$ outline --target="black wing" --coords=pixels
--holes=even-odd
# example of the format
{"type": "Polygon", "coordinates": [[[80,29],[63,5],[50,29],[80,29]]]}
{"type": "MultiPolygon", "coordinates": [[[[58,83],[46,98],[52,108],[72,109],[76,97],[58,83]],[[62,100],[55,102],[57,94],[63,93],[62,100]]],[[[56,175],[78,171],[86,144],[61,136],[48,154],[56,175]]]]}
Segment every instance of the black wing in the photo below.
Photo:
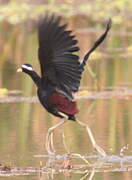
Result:
{"type": "Polygon", "coordinates": [[[79,57],[77,55],[73,54],[74,52],[79,51],[79,47],[77,45],[77,40],[75,40],[73,35],[71,35],[71,31],[66,30],[67,25],[60,25],[61,18],[53,15],[51,16],[46,15],[45,18],[40,20],[38,35],[39,39],[39,51],[38,51],[42,77],[44,77],[48,79],[56,88],[70,94],[74,91],[77,91],[78,87],[80,83],[81,76],[81,72],[79,67],[80,65],[79,61],[79,57]]]}
{"type": "Polygon", "coordinates": [[[91,53],[103,42],[107,35],[111,27],[112,21],[110,18],[107,24],[105,32],[104,32],[94,44],[92,47],[87,53],[84,57],[83,61],[81,65],[84,66],[86,63],[91,53]]]}

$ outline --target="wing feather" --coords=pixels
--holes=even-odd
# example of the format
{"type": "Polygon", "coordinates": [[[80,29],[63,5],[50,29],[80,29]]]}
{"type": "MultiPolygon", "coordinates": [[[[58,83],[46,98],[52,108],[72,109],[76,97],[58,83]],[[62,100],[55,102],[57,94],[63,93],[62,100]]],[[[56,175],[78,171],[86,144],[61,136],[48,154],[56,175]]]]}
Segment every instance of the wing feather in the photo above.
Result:
{"type": "Polygon", "coordinates": [[[61,18],[53,15],[52,16],[46,15],[45,18],[41,19],[39,25],[38,35],[39,41],[39,47],[38,54],[40,63],[42,78],[45,77],[53,84],[58,88],[70,94],[74,91],[77,91],[80,83],[81,76],[81,72],[79,67],[80,65],[79,61],[79,57],[72,53],[79,51],[79,47],[77,45],[78,41],[74,39],[75,37],[76,36],[72,35],[72,31],[70,31],[66,30],[67,26],[67,24],[61,25],[60,26],[61,18]]]}

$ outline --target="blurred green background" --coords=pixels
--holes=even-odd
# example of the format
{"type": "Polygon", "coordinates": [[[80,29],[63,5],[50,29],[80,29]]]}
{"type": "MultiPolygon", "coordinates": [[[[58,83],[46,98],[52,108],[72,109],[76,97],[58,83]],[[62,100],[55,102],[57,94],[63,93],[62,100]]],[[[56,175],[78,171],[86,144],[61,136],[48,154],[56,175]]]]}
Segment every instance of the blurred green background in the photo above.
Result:
{"type": "MultiPolygon", "coordinates": [[[[37,38],[37,27],[36,23],[40,16],[46,12],[54,13],[63,16],[65,22],[69,23],[69,29],[73,29],[74,33],[77,37],[80,48],[79,56],[80,60],[105,29],[108,19],[111,18],[113,23],[109,35],[93,55],[90,56],[89,65],[97,79],[100,89],[98,90],[95,82],[87,67],[83,76],[81,86],[83,98],[78,99],[78,104],[80,111],[78,118],[83,121],[89,123],[99,145],[109,154],[119,154],[122,147],[128,145],[129,148],[123,153],[131,156],[132,143],[131,139],[132,135],[132,113],[131,109],[132,105],[131,97],[132,83],[132,15],[132,1],[128,0],[117,0],[113,1],[109,0],[44,0],[0,0],[0,162],[24,167],[33,166],[38,166],[40,159],[34,158],[34,154],[46,154],[44,145],[47,129],[58,122],[59,120],[46,112],[38,102],[36,98],[36,88],[30,78],[23,74],[17,74],[16,69],[24,63],[31,63],[39,74],[39,66],[37,54],[38,45],[37,38]],[[102,93],[104,98],[99,97],[85,98],[92,93],[102,93]],[[88,112],[93,102],[94,104],[90,114],[88,112]],[[20,90],[21,94],[15,94],[20,90]]],[[[65,131],[66,141],[71,152],[77,152],[83,154],[95,154],[85,131],[76,124],[72,122],[68,122],[65,127],[56,131],[54,136],[55,146],[59,153],[64,153],[65,151],[61,141],[61,132],[65,131]]],[[[109,179],[114,180],[120,179],[130,180],[132,177],[128,171],[123,173],[97,173],[93,179],[109,179]]],[[[80,179],[80,176],[74,176],[70,179],[80,179]]],[[[62,174],[57,176],[57,179],[63,179],[62,174]]],[[[37,179],[34,176],[29,179],[37,179]]],[[[28,177],[23,178],[28,180],[28,177]]]]}

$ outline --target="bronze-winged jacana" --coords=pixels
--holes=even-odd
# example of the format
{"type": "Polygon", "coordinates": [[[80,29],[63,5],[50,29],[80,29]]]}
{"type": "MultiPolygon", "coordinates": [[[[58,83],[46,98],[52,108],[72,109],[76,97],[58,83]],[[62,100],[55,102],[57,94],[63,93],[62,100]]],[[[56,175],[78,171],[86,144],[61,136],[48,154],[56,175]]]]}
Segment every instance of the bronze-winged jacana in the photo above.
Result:
{"type": "Polygon", "coordinates": [[[46,15],[39,21],[38,30],[38,38],[39,44],[38,55],[41,71],[41,76],[38,75],[30,64],[23,64],[18,71],[22,71],[29,75],[37,86],[37,94],[40,101],[44,108],[50,113],[60,118],[64,118],[64,121],[62,121],[53,127],[49,128],[47,135],[46,142],[46,148],[49,154],[50,153],[54,152],[53,147],[52,140],[51,136],[54,129],[64,124],[67,120],[71,120],[76,121],[83,126],[85,126],[87,130],[94,148],[102,155],[106,155],[105,154],[104,150],[97,145],[94,139],[91,131],[89,127],[85,124],[76,119],[75,116],[78,112],[77,106],[74,100],[74,93],[78,91],[80,83],[82,72],[84,71],[84,67],[88,59],[90,54],[101,44],[106,37],[109,30],[111,26],[111,20],[108,21],[105,31],[94,44],[92,48],[88,51],[84,58],[80,63],[79,58],[74,52],[79,52],[78,42],[73,34],[72,36],[72,31],[67,30],[67,24],[61,25],[61,17],[54,15],[46,15]]]}

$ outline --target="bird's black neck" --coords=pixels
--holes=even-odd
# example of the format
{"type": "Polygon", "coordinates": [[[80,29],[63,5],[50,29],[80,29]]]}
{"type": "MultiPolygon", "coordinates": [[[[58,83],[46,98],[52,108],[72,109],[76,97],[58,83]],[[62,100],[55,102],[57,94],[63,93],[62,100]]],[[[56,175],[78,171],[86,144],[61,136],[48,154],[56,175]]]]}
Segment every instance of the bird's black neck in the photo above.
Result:
{"type": "Polygon", "coordinates": [[[39,75],[34,71],[28,71],[30,72],[26,72],[32,79],[38,88],[41,86],[41,79],[39,75]]]}

